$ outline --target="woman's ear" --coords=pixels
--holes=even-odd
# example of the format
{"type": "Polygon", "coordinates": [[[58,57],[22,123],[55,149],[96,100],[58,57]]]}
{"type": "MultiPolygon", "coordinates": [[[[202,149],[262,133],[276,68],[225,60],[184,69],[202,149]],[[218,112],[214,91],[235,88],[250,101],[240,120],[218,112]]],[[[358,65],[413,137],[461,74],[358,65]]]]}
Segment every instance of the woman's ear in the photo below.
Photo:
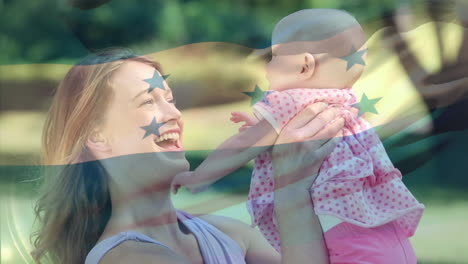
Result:
{"type": "Polygon", "coordinates": [[[313,55],[309,53],[304,53],[303,58],[303,63],[301,71],[301,77],[302,75],[304,79],[309,79],[313,75],[315,71],[316,61],[313,55]]]}
{"type": "Polygon", "coordinates": [[[111,150],[111,148],[106,139],[102,134],[101,132],[97,131],[93,131],[89,137],[86,142],[86,146],[91,150],[94,152],[102,152],[100,153],[112,151],[111,150]]]}

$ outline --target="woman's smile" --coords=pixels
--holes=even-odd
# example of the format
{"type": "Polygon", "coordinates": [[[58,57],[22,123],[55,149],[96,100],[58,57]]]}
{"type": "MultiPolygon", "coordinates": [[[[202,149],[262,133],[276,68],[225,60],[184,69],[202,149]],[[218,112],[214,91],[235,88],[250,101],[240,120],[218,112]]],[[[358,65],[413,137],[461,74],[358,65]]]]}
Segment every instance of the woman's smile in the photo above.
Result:
{"type": "Polygon", "coordinates": [[[176,128],[177,129],[172,129],[164,132],[159,136],[155,135],[153,140],[154,142],[157,146],[165,151],[182,151],[184,150],[181,143],[180,138],[181,140],[180,133],[180,129],[176,128]]]}

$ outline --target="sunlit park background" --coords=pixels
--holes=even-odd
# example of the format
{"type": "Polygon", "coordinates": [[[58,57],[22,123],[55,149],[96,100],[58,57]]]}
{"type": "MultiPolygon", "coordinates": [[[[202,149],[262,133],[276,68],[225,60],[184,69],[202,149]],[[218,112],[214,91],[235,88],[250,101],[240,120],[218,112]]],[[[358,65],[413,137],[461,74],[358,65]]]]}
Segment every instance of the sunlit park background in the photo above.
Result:
{"type": "MultiPolygon", "coordinates": [[[[333,1],[318,0],[300,1],[262,1],[256,0],[234,1],[128,1],[118,0],[85,1],[79,0],[31,1],[1,1],[2,19],[0,66],[0,129],[1,263],[31,263],[29,236],[33,226],[33,208],[37,193],[39,157],[42,128],[55,87],[74,63],[91,51],[110,46],[130,47],[138,53],[148,55],[161,62],[182,112],[185,123],[184,144],[193,169],[213,149],[237,131],[239,126],[228,121],[232,111],[251,111],[249,98],[241,92],[253,90],[256,85],[265,90],[269,87],[264,76],[264,66],[267,59],[271,30],[280,18],[299,9],[324,7],[345,9],[354,14],[366,30],[368,37],[368,58],[365,73],[355,86],[359,99],[364,92],[370,98],[383,97],[376,106],[378,114],[366,114],[365,118],[373,125],[383,141],[391,160],[403,172],[405,184],[427,208],[415,236],[411,238],[420,263],[468,263],[468,144],[466,98],[467,82],[452,89],[452,81],[464,80],[468,71],[468,34],[460,20],[460,13],[468,13],[465,2],[439,0],[333,1]],[[446,89],[439,96],[452,99],[440,104],[431,104],[438,99],[428,98],[418,77],[421,72],[438,79],[426,89],[446,89]],[[422,70],[411,71],[403,66],[409,53],[422,70]],[[408,44],[408,50],[397,49],[400,40],[408,44]]],[[[211,213],[229,216],[251,223],[245,205],[251,168],[249,164],[201,193],[194,196],[183,189],[174,199],[177,207],[192,213],[211,213]]]]}

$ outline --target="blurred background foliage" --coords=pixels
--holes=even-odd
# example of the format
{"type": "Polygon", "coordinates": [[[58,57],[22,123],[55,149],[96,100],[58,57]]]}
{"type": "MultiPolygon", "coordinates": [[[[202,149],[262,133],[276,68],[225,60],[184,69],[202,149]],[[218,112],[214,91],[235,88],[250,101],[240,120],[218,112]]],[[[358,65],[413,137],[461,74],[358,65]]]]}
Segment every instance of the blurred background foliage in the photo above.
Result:
{"type": "MultiPolygon", "coordinates": [[[[279,19],[297,10],[308,8],[337,8],[347,10],[357,18],[367,32],[369,52],[366,69],[355,88],[359,96],[364,92],[369,98],[384,97],[377,105],[379,115],[366,114],[365,118],[373,125],[383,141],[391,160],[404,173],[404,181],[415,195],[427,208],[416,235],[411,239],[421,263],[468,263],[467,223],[468,191],[468,131],[467,96],[468,52],[467,20],[460,20],[460,13],[468,13],[465,1],[437,0],[290,0],[286,1],[246,0],[228,1],[206,0],[129,1],[121,0],[48,0],[41,1],[3,0],[0,4],[0,186],[1,208],[1,263],[30,263],[28,237],[33,222],[32,209],[37,193],[36,179],[40,177],[39,157],[41,130],[54,90],[69,69],[88,53],[111,46],[127,47],[160,61],[177,100],[178,107],[182,109],[185,123],[184,144],[192,168],[196,167],[211,150],[237,131],[238,125],[229,122],[230,111],[251,111],[249,98],[242,94],[258,85],[265,90],[269,86],[264,76],[264,66],[269,56],[255,56],[267,52],[272,30],[279,19]],[[426,91],[440,90],[436,97],[426,91]],[[401,41],[408,47],[402,51],[401,41]]],[[[237,218],[249,223],[250,219],[244,207],[251,169],[250,164],[215,184],[207,192],[197,195],[182,191],[174,199],[179,208],[195,213],[217,213],[237,218]]]]}
{"type": "MultiPolygon", "coordinates": [[[[140,0],[136,3],[123,0],[46,0],[42,1],[4,0],[2,8],[2,31],[0,37],[3,51],[0,55],[0,64],[73,62],[94,50],[114,46],[132,47],[140,53],[146,54],[197,42],[229,42],[252,48],[264,48],[269,46],[271,32],[276,22],[283,17],[297,10],[313,7],[338,8],[351,12],[364,26],[369,35],[382,27],[382,18],[391,15],[401,3],[412,6],[414,12],[423,13],[426,0],[384,0],[380,1],[364,0],[343,1],[337,0],[306,0],[276,1],[254,0],[228,1],[206,0],[199,1],[189,0],[172,0],[164,1],[140,0]]],[[[454,6],[449,4],[441,7],[447,10],[446,20],[451,20],[450,10],[454,6]]],[[[425,20],[422,16],[417,18],[425,20]]]]}

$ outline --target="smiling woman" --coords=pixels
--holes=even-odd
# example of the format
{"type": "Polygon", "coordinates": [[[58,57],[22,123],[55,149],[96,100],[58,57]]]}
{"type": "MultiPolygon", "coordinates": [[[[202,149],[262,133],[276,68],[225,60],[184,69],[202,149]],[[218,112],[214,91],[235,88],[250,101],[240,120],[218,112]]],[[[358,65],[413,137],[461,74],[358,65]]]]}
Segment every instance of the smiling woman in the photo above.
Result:
{"type": "MultiPolygon", "coordinates": [[[[35,235],[34,244],[36,248],[33,254],[38,262],[45,254],[57,263],[83,263],[86,255],[99,238],[108,222],[112,210],[109,189],[110,179],[104,165],[96,160],[132,154],[153,152],[182,150],[179,135],[183,128],[180,118],[180,112],[174,107],[172,93],[166,83],[149,92],[148,83],[144,80],[163,71],[159,64],[143,57],[137,57],[127,50],[107,50],[95,56],[90,56],[69,71],[57,90],[44,127],[42,150],[42,163],[46,166],[42,196],[36,206],[36,214],[42,225],[35,235]],[[159,122],[160,128],[146,130],[151,136],[146,137],[144,125],[153,124],[151,120],[159,122]],[[63,165],[58,167],[50,167],[50,165],[63,165]],[[55,168],[54,174],[50,168],[55,168]]],[[[185,159],[178,159],[179,169],[186,169],[188,165],[185,159]]]]}

